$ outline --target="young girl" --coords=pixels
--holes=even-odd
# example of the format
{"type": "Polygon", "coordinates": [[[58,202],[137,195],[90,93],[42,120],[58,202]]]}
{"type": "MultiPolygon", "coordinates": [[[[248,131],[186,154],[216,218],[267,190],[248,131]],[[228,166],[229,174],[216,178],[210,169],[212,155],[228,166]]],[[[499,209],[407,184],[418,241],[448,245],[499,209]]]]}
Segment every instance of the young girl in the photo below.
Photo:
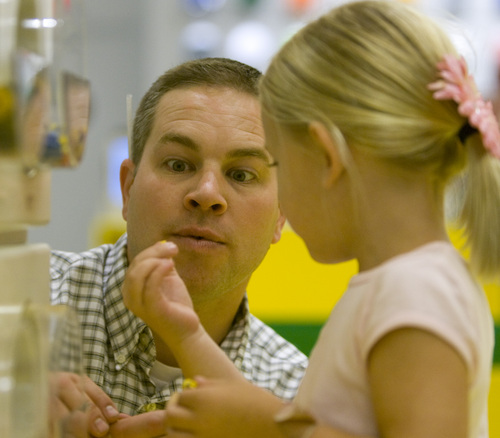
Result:
{"type": "Polygon", "coordinates": [[[274,397],[243,381],[210,341],[177,287],[176,295],[167,292],[177,280],[170,266],[162,268],[165,305],[158,311],[170,326],[157,325],[175,351],[186,376],[201,374],[221,378],[214,380],[197,379],[198,388],[181,392],[168,407],[169,438],[194,437],[388,437],[457,438],[488,437],[487,402],[493,350],[493,322],[485,296],[470,271],[486,277],[498,276],[500,259],[500,133],[490,105],[482,100],[464,63],[445,34],[433,21],[398,1],[361,1],[338,7],[303,29],[276,54],[260,86],[267,146],[276,161],[281,205],[295,231],[303,238],[313,258],[319,262],[336,263],[356,258],[360,269],[329,318],[311,356],[310,365],[293,404],[285,406],[274,397]],[[449,242],[445,226],[444,195],[447,185],[465,170],[466,192],[461,217],[470,250],[470,267],[449,242]]]}

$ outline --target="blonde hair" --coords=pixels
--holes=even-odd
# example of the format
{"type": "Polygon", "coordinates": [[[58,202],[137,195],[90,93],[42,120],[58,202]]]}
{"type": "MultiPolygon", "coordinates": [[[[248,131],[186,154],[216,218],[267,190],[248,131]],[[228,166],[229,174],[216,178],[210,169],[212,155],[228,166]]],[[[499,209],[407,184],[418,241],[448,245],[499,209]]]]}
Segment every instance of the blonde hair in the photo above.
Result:
{"type": "Polygon", "coordinates": [[[349,3],[332,10],[298,32],[275,56],[259,85],[263,111],[282,125],[304,125],[318,120],[328,127],[338,144],[343,157],[349,157],[349,146],[402,166],[427,173],[440,190],[463,170],[467,169],[466,196],[461,215],[471,253],[471,264],[480,275],[497,276],[500,266],[500,163],[486,154],[479,135],[470,136],[464,148],[457,135],[466,120],[458,114],[456,102],[435,100],[426,86],[437,79],[437,64],[445,54],[456,54],[456,50],[447,35],[436,23],[410,6],[397,2],[375,0],[349,3]]]}

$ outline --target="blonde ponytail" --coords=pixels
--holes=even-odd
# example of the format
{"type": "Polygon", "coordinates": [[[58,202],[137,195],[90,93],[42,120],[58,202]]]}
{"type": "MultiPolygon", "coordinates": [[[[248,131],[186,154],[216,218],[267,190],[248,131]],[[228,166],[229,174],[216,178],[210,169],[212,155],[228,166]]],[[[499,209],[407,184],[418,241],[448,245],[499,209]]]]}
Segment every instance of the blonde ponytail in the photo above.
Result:
{"type": "Polygon", "coordinates": [[[467,247],[470,251],[470,263],[475,272],[487,280],[500,280],[500,160],[488,153],[482,144],[480,135],[473,135],[465,142],[468,155],[467,171],[465,175],[465,195],[462,210],[460,216],[460,223],[464,228],[467,247]]]}

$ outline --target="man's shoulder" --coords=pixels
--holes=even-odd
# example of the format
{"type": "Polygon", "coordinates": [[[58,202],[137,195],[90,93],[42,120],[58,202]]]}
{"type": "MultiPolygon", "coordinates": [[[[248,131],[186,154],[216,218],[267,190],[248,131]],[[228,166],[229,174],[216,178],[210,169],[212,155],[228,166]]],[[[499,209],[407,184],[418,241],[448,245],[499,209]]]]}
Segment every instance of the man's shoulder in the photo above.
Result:
{"type": "Polygon", "coordinates": [[[308,364],[308,358],[295,346],[280,335],[269,326],[254,316],[250,314],[250,326],[248,342],[248,346],[242,366],[242,371],[246,378],[255,384],[270,391],[278,397],[284,400],[292,400],[295,396],[308,364]]]}
{"type": "Polygon", "coordinates": [[[100,305],[103,293],[113,291],[121,285],[127,265],[126,250],[126,235],[114,244],[106,244],[80,253],[52,250],[50,260],[50,279],[52,304],[82,305],[83,302],[88,306],[100,305]]]}
{"type": "Polygon", "coordinates": [[[250,348],[255,351],[256,350],[265,355],[272,361],[279,362],[285,362],[299,366],[307,367],[308,360],[307,356],[303,353],[294,345],[279,334],[272,328],[254,315],[250,315],[250,327],[249,338],[250,348]]]}
{"type": "Polygon", "coordinates": [[[105,245],[80,253],[76,253],[57,250],[51,250],[50,263],[51,278],[54,279],[72,270],[77,269],[81,271],[86,269],[97,270],[105,264],[106,257],[109,252],[111,245],[105,245]]]}
{"type": "Polygon", "coordinates": [[[104,270],[106,265],[111,263],[115,263],[122,253],[126,240],[121,239],[114,244],[104,244],[86,251],[77,253],[58,250],[51,250],[50,263],[51,278],[53,280],[69,272],[76,270],[80,272],[87,271],[98,272],[104,270]]]}

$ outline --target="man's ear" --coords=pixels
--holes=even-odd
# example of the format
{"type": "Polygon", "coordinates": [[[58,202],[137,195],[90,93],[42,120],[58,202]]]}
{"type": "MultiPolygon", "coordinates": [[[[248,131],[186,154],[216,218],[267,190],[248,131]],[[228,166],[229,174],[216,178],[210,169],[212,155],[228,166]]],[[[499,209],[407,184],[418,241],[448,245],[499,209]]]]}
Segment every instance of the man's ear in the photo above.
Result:
{"type": "Polygon", "coordinates": [[[326,166],[324,180],[325,187],[329,187],[335,183],[342,174],[345,168],[340,156],[337,145],[330,132],[324,124],[315,121],[310,123],[308,127],[309,133],[315,145],[320,148],[326,159],[326,166]]]}
{"type": "Polygon", "coordinates": [[[274,235],[272,241],[273,244],[278,242],[281,238],[283,228],[286,222],[286,218],[281,209],[279,209],[279,216],[276,225],[274,235]]]}
{"type": "Polygon", "coordinates": [[[125,221],[127,220],[128,204],[130,197],[130,190],[132,185],[134,181],[135,171],[135,164],[129,159],[125,159],[122,163],[120,169],[120,182],[122,197],[122,216],[125,221]]]}

